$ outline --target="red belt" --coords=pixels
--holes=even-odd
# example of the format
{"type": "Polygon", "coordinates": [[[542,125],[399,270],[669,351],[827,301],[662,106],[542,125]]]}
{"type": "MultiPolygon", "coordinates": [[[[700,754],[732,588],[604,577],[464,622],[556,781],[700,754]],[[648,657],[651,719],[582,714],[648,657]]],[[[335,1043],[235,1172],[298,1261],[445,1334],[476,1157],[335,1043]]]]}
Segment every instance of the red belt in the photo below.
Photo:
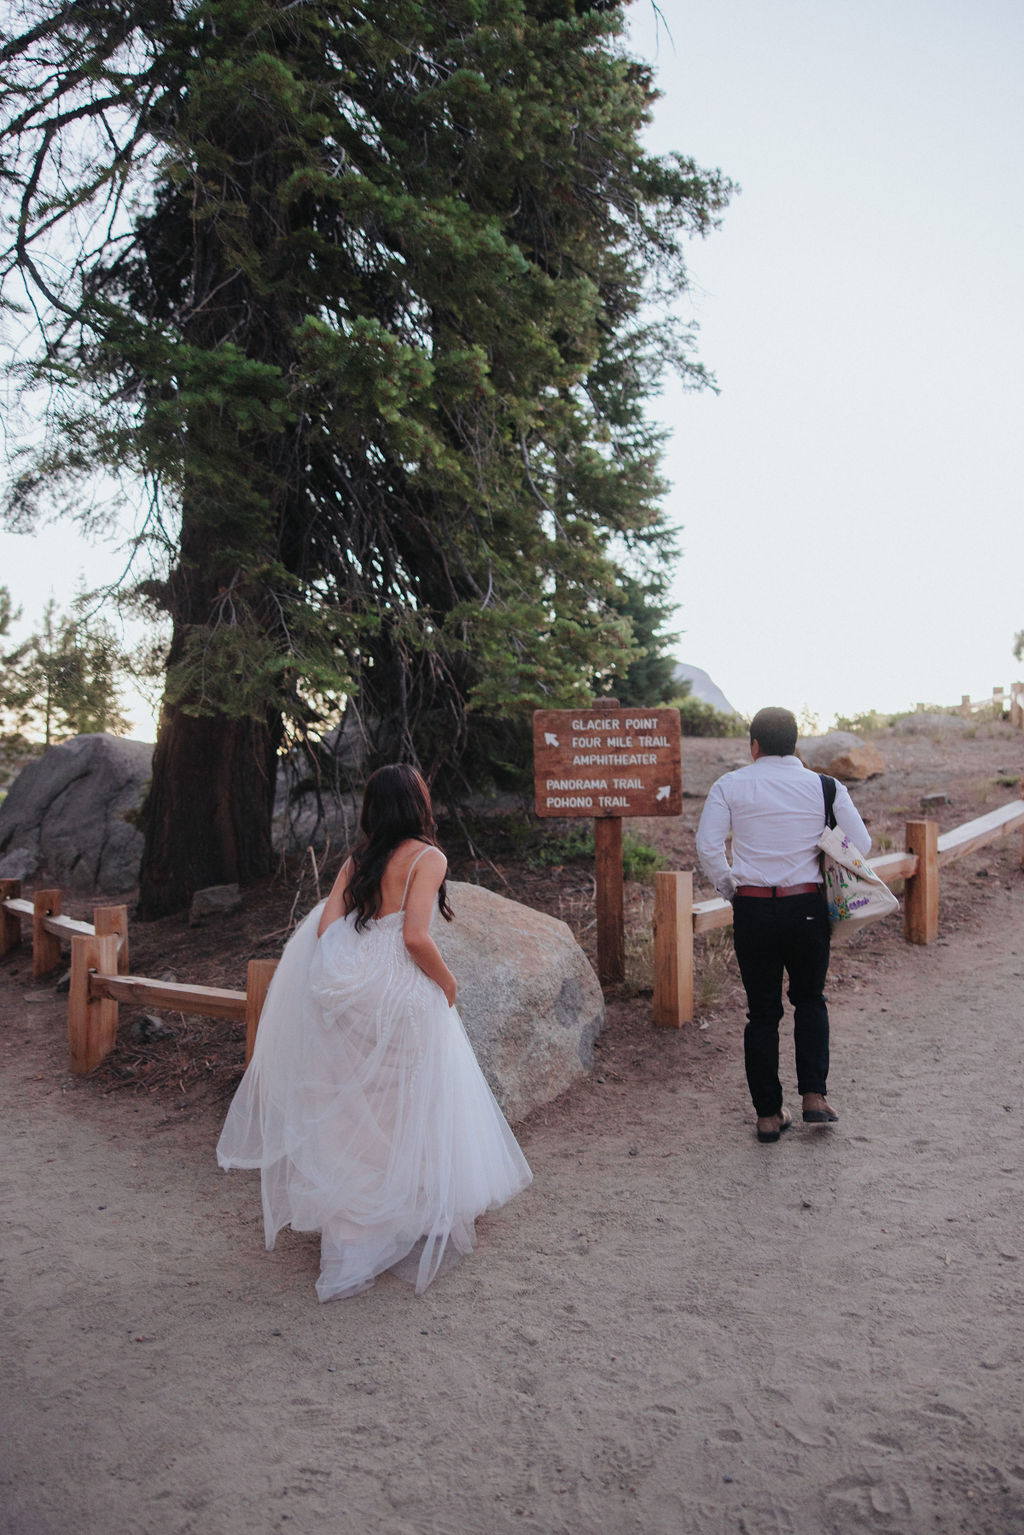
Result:
{"type": "Polygon", "coordinates": [[[788,886],[761,886],[741,885],[736,888],[735,894],[742,897],[767,898],[778,896],[782,897],[809,894],[822,891],[822,885],[816,881],[788,886]]]}

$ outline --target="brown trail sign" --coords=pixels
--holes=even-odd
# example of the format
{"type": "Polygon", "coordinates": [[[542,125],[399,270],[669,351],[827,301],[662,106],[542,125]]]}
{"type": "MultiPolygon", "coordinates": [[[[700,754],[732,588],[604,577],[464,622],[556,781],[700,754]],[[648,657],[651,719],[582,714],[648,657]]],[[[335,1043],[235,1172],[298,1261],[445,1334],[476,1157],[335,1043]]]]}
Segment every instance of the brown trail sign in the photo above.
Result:
{"type": "Polygon", "coordinates": [[[592,817],[594,821],[597,898],[598,975],[603,984],[622,980],[624,973],[624,940],[621,818],[632,816],[680,815],[682,806],[681,727],[677,708],[619,708],[617,700],[605,699],[574,710],[539,710],[534,713],[535,811],[541,817],[592,817]]]}

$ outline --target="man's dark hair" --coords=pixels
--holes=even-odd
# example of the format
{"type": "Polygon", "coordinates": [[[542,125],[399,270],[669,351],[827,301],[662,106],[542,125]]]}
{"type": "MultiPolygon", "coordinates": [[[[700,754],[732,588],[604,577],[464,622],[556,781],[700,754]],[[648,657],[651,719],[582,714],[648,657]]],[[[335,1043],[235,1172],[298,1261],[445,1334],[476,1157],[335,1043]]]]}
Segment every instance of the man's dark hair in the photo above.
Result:
{"type": "Polygon", "coordinates": [[[778,707],[766,707],[756,713],[750,723],[750,739],[757,742],[762,755],[791,756],[795,751],[798,734],[798,726],[794,714],[789,710],[778,707]]]}

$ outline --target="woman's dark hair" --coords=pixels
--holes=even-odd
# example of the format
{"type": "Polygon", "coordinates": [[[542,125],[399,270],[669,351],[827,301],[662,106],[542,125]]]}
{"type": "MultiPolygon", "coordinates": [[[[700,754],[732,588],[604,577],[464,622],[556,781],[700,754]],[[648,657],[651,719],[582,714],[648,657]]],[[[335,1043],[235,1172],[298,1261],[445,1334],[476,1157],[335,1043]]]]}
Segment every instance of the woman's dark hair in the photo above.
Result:
{"type": "Polygon", "coordinates": [[[750,740],[757,741],[762,755],[792,755],[795,751],[798,735],[797,720],[791,711],[778,707],[766,707],[756,713],[750,723],[750,740]]]}
{"type": "MultiPolygon", "coordinates": [[[[438,848],[429,789],[419,772],[407,764],[392,764],[378,769],[366,782],[360,818],[360,834],[350,853],[353,871],[347,890],[348,909],[357,911],[356,928],[360,931],[369,920],[377,916],[381,906],[381,883],[388,860],[402,841],[415,840],[438,848]]],[[[444,880],[438,892],[438,907],[445,920],[453,920],[444,880]]]]}

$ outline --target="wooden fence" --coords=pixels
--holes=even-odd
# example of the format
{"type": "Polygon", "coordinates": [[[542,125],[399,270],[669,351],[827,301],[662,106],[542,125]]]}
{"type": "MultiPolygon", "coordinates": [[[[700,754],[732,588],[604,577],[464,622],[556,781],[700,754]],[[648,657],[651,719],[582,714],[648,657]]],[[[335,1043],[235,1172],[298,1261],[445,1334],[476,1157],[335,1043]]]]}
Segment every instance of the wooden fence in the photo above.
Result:
{"type": "MultiPolygon", "coordinates": [[[[22,919],[32,919],[32,977],[47,975],[61,963],[61,943],[71,941],[71,974],[67,1017],[70,1067],[73,1074],[88,1074],[110,1053],[116,1040],[119,1004],[154,1006],[246,1025],[245,1064],[251,1059],[259,1018],[277,960],[249,960],[245,992],[128,975],[129,949],[127,906],[95,907],[91,924],[62,916],[60,890],[38,890],[31,901],[21,898],[19,881],[0,879],[0,958],[22,942],[22,919]]],[[[888,885],[904,880],[904,933],[908,942],[927,945],[938,936],[939,869],[1024,825],[1024,796],[940,836],[935,821],[909,820],[905,828],[905,850],[869,860],[872,868],[888,885]]],[[[694,1018],[694,936],[732,924],[732,906],[719,898],[694,903],[692,873],[672,872],[655,875],[654,946],[654,1024],[679,1028],[694,1018]]],[[[1020,859],[1024,866],[1024,836],[1020,859]]]]}
{"type": "MultiPolygon", "coordinates": [[[[1001,714],[1008,709],[1010,725],[1018,729],[1024,729],[1024,682],[1014,682],[1008,691],[1002,687],[994,687],[991,696],[983,699],[972,700],[969,695],[962,695],[958,713],[967,718],[990,709],[1001,714]]],[[[917,709],[922,710],[926,706],[919,704],[917,709]]]]}
{"type": "MultiPolygon", "coordinates": [[[[938,936],[939,869],[984,845],[1024,827],[1024,797],[940,835],[935,822],[926,820],[907,821],[905,829],[905,850],[869,860],[870,866],[888,886],[904,879],[904,934],[908,942],[928,945],[938,936]]],[[[654,1023],[666,1027],[679,1027],[694,1020],[694,936],[732,924],[732,904],[720,898],[693,902],[693,874],[672,872],[655,875],[654,946],[654,1023]]],[[[1021,862],[1024,867],[1024,838],[1022,834],[1021,862]]]]}
{"type": "Polygon", "coordinates": [[[71,942],[71,971],[67,1018],[70,1071],[81,1076],[93,1070],[112,1050],[117,1034],[119,1004],[150,1006],[223,1019],[246,1025],[246,1065],[251,1058],[260,1014],[277,960],[252,960],[248,962],[245,992],[129,975],[128,907],[94,907],[92,924],[63,917],[61,890],[38,890],[31,901],[21,898],[19,881],[0,880],[0,957],[22,943],[22,919],[32,920],[32,973],[36,980],[61,964],[61,942],[71,942]]]}

